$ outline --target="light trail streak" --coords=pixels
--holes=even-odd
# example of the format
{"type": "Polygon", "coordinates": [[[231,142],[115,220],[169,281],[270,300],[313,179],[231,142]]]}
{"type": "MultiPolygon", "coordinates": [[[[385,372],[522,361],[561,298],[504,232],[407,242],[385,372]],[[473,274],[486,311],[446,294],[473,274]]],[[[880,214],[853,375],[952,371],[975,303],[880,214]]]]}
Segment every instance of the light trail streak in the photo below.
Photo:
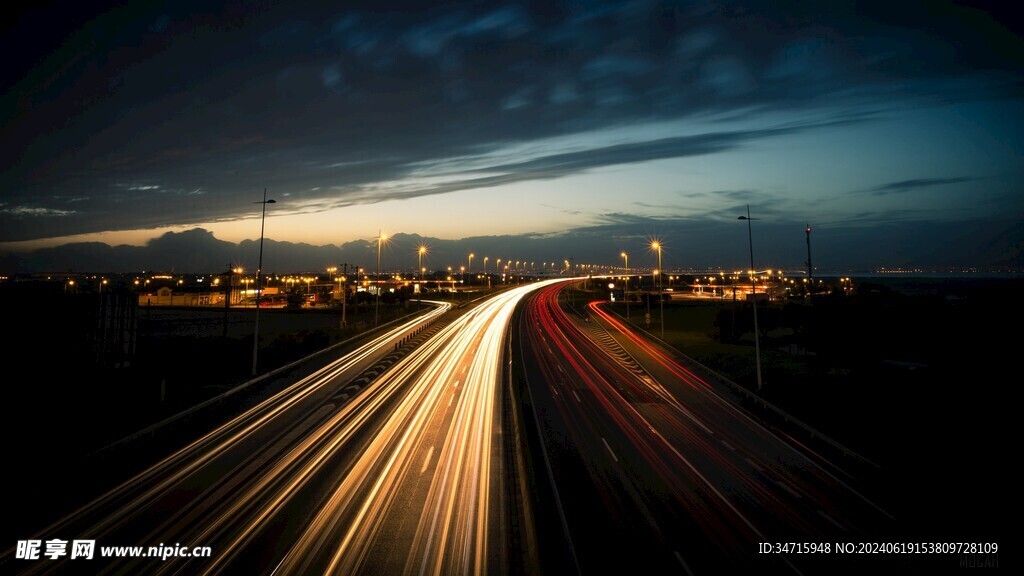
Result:
{"type": "MultiPolygon", "coordinates": [[[[203,486],[206,498],[197,499],[177,508],[155,527],[146,526],[147,534],[139,541],[148,544],[161,541],[185,541],[181,526],[204,519],[219,505],[221,512],[213,517],[213,525],[222,525],[243,509],[247,499],[274,486],[285,472],[298,473],[289,485],[297,487],[297,480],[306,477],[315,467],[316,457],[299,467],[298,455],[322,437],[322,433],[303,439],[287,458],[276,463],[266,475],[253,477],[248,490],[237,491],[238,480],[263,467],[266,445],[259,441],[273,427],[278,436],[287,436],[289,431],[308,420],[299,409],[333,391],[327,386],[347,371],[390,349],[391,343],[438,318],[450,309],[450,303],[438,302],[436,309],[391,329],[272,396],[239,416],[222,425],[53,524],[40,531],[41,536],[72,532],[79,537],[103,541],[138,518],[158,501],[174,498],[175,493],[193,491],[189,483],[201,482],[197,477],[212,470],[212,479],[203,486]],[[227,460],[230,466],[216,471],[219,460],[227,460]],[[224,492],[235,492],[235,499],[222,500],[224,492]],[[241,462],[229,462],[234,455],[241,462]],[[246,452],[239,459],[235,452],[246,452]]],[[[366,394],[349,403],[340,414],[350,415],[359,411],[354,407],[373,402],[380,395],[366,394]]],[[[49,573],[63,567],[62,561],[32,566],[28,573],[49,573]]],[[[280,505],[288,496],[288,490],[279,490],[264,512],[280,505]]],[[[199,537],[210,537],[209,525],[200,523],[199,537]]],[[[109,571],[123,572],[125,567],[110,565],[109,571]]],[[[336,422],[337,416],[319,431],[336,422]]],[[[161,570],[169,570],[169,565],[162,565],[161,570]]]]}
{"type": "Polygon", "coordinates": [[[617,560],[601,550],[620,543],[637,550],[632,559],[650,563],[645,569],[662,570],[671,557],[682,558],[674,547],[697,536],[702,545],[688,550],[686,568],[707,560],[710,567],[723,558],[743,558],[752,542],[790,538],[819,539],[860,532],[885,521],[860,494],[766,428],[656,346],[629,329],[594,302],[587,306],[595,322],[586,324],[569,316],[557,300],[561,286],[552,286],[531,297],[520,327],[534,391],[549,391],[539,414],[553,438],[548,452],[556,454],[556,468],[574,470],[566,516],[575,542],[582,545],[582,569],[607,568],[617,560]],[[595,506],[604,504],[605,528],[595,528],[595,506]],[[581,480],[595,487],[577,500],[572,497],[581,480]],[[632,527],[611,537],[620,526],[632,527]],[[622,333],[614,338],[603,329],[622,333]]]}
{"type": "Polygon", "coordinates": [[[395,565],[372,564],[377,570],[424,574],[488,573],[489,540],[494,501],[495,421],[498,410],[499,361],[509,320],[519,299],[544,283],[510,290],[488,300],[441,331],[435,338],[435,349],[424,348],[406,359],[408,366],[385,374],[384,381],[405,385],[409,389],[387,416],[382,426],[279,565],[276,574],[299,574],[319,569],[321,558],[329,554],[323,573],[344,574],[360,572],[391,549],[405,561],[392,560],[395,565]],[[396,532],[394,526],[404,521],[415,528],[396,532]],[[384,533],[390,534],[391,542],[380,542],[384,533]],[[435,461],[429,457],[438,447],[435,461]],[[429,482],[419,480],[426,472],[429,482]]]}

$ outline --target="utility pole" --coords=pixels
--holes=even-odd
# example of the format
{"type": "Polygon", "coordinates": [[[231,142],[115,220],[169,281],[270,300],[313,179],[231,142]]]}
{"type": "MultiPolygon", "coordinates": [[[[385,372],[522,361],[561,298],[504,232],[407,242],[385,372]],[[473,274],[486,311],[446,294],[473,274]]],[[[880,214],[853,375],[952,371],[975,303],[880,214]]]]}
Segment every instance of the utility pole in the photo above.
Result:
{"type": "Polygon", "coordinates": [[[746,220],[748,227],[748,239],[750,258],[750,268],[752,307],[753,311],[754,325],[755,353],[757,376],[757,389],[759,393],[762,388],[762,377],[759,338],[759,333],[757,309],[756,276],[756,272],[754,266],[754,259],[752,245],[752,240],[751,221],[753,220],[750,216],[749,205],[747,205],[747,215],[738,217],[741,220],[746,220]]]}
{"type": "Polygon", "coordinates": [[[277,202],[273,199],[266,199],[267,191],[265,187],[262,201],[254,203],[262,204],[261,227],[258,264],[256,274],[256,309],[252,361],[252,376],[257,376],[258,358],[259,331],[260,309],[260,302],[262,294],[260,283],[262,263],[264,232],[266,205],[277,202]]]}
{"type": "Polygon", "coordinates": [[[808,276],[808,280],[809,290],[813,283],[813,269],[811,257],[811,228],[808,222],[805,229],[807,250],[807,261],[806,261],[808,276]]]}
{"type": "Polygon", "coordinates": [[[347,327],[346,314],[347,288],[347,272],[348,264],[343,262],[343,272],[341,284],[342,317],[341,322],[341,328],[343,329],[347,327]]]}
{"type": "Polygon", "coordinates": [[[228,331],[228,325],[231,294],[232,291],[233,267],[230,261],[227,265],[227,271],[225,279],[225,288],[224,286],[225,300],[223,322],[223,337],[227,339],[228,331]]]}

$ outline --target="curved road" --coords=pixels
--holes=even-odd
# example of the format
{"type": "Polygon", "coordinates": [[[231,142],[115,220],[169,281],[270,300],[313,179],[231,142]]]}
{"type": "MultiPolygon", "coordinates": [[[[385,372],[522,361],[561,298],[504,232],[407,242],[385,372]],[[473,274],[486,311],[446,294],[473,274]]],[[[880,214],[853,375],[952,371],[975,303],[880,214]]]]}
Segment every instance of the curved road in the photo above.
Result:
{"type": "MultiPolygon", "coordinates": [[[[210,546],[209,558],[153,558],[5,560],[28,573],[173,574],[254,574],[365,573],[476,574],[500,572],[509,565],[505,541],[499,365],[509,321],[517,302],[540,283],[501,292],[462,314],[357,391],[351,381],[364,367],[355,368],[366,356],[382,352],[425,322],[423,317],[390,331],[232,420],[38,534],[37,539],[95,539],[96,555],[107,546],[210,546]]],[[[429,314],[435,318],[448,311],[447,305],[429,314]]]]}
{"type": "MultiPolygon", "coordinates": [[[[587,322],[559,306],[558,297],[563,284],[537,291],[528,301],[517,330],[528,385],[578,567],[584,573],[624,570],[645,573],[720,573],[725,570],[765,568],[799,573],[821,561],[790,555],[758,555],[759,542],[828,542],[861,540],[891,520],[886,513],[858,493],[840,475],[775,435],[661,350],[594,305],[587,307],[594,321],[587,322]]],[[[834,569],[838,560],[829,556],[822,565],[834,569]]]]}

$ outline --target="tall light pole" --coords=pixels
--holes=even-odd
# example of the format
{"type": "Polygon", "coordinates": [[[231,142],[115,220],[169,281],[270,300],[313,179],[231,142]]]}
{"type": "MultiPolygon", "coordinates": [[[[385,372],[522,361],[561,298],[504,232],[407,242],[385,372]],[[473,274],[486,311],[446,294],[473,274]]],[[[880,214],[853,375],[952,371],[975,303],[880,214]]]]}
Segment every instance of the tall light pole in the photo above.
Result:
{"type": "Polygon", "coordinates": [[[624,250],[620,255],[625,261],[625,271],[626,275],[624,292],[626,303],[627,319],[628,321],[630,316],[629,299],[629,275],[628,258],[628,254],[624,250]]]}
{"type": "Polygon", "coordinates": [[[657,251],[658,255],[658,280],[659,298],[660,314],[661,334],[661,338],[664,339],[664,324],[663,301],[664,303],[663,294],[663,287],[661,277],[663,273],[662,266],[662,246],[660,242],[656,240],[651,243],[651,248],[657,251]]]}
{"type": "Polygon", "coordinates": [[[381,288],[380,283],[380,270],[381,248],[382,243],[388,238],[379,230],[377,240],[377,259],[376,282],[375,319],[374,325],[377,326],[379,323],[379,305],[381,288]]]}
{"type": "Polygon", "coordinates": [[[265,187],[262,202],[254,202],[262,205],[260,245],[257,270],[256,275],[256,310],[253,347],[252,362],[252,375],[257,376],[258,354],[259,325],[260,315],[260,298],[261,294],[260,285],[260,277],[261,273],[263,248],[266,205],[276,203],[274,199],[266,199],[267,191],[265,187]]]}
{"type": "Polygon", "coordinates": [[[427,247],[424,245],[420,245],[418,248],[418,270],[420,270],[420,281],[421,287],[424,280],[423,273],[422,260],[423,256],[427,253],[427,247]]]}
{"type": "MultiPolygon", "coordinates": [[[[762,377],[759,342],[759,334],[757,308],[756,284],[753,252],[752,245],[752,238],[751,221],[755,220],[750,217],[749,205],[747,205],[747,215],[738,217],[739,220],[746,220],[748,225],[748,239],[750,259],[750,271],[752,287],[752,297],[754,321],[755,351],[757,378],[757,390],[761,392],[762,386],[762,377]]],[[[809,226],[808,228],[808,239],[809,237],[809,226]]]]}
{"type": "Polygon", "coordinates": [[[487,273],[487,263],[489,259],[490,258],[485,256],[483,260],[484,264],[484,274],[487,279],[488,287],[489,290],[491,286],[490,278],[488,274],[487,273]]]}
{"type": "Polygon", "coordinates": [[[418,248],[418,270],[420,274],[419,292],[418,295],[419,308],[422,308],[422,293],[425,287],[424,278],[425,269],[422,265],[422,258],[427,252],[427,247],[421,244],[418,248]]]}
{"type": "Polygon", "coordinates": [[[474,253],[470,253],[468,257],[468,265],[467,269],[469,273],[470,283],[472,283],[472,261],[475,256],[475,254],[474,253]]]}
{"type": "Polygon", "coordinates": [[[813,285],[813,269],[811,257],[811,228],[808,222],[805,229],[807,250],[807,260],[806,262],[808,274],[808,282],[809,290],[813,285]]]}

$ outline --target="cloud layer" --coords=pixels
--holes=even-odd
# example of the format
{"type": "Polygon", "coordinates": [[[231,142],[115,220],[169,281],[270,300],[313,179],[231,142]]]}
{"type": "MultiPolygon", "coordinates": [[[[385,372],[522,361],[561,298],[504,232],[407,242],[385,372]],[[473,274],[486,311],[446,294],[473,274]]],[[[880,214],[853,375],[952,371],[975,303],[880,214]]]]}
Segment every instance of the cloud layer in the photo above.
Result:
{"type": "MultiPolygon", "coordinates": [[[[0,135],[6,152],[0,156],[0,242],[92,232],[188,224],[252,217],[252,197],[265,186],[275,191],[281,212],[303,213],[456,192],[554,180],[598,169],[669,159],[724,155],[799,133],[864,122],[905,108],[1020,96],[1023,45],[1013,20],[1002,14],[944,2],[727,4],[634,1],[609,3],[350,3],[334,8],[322,3],[126,6],[105,9],[58,5],[19,14],[19,23],[3,32],[2,46],[24,58],[5,73],[0,104],[0,135]],[[677,135],[647,128],[674,124],[683,127],[677,135]]],[[[943,174],[915,174],[872,190],[878,196],[967,181],[943,174]]]]}

